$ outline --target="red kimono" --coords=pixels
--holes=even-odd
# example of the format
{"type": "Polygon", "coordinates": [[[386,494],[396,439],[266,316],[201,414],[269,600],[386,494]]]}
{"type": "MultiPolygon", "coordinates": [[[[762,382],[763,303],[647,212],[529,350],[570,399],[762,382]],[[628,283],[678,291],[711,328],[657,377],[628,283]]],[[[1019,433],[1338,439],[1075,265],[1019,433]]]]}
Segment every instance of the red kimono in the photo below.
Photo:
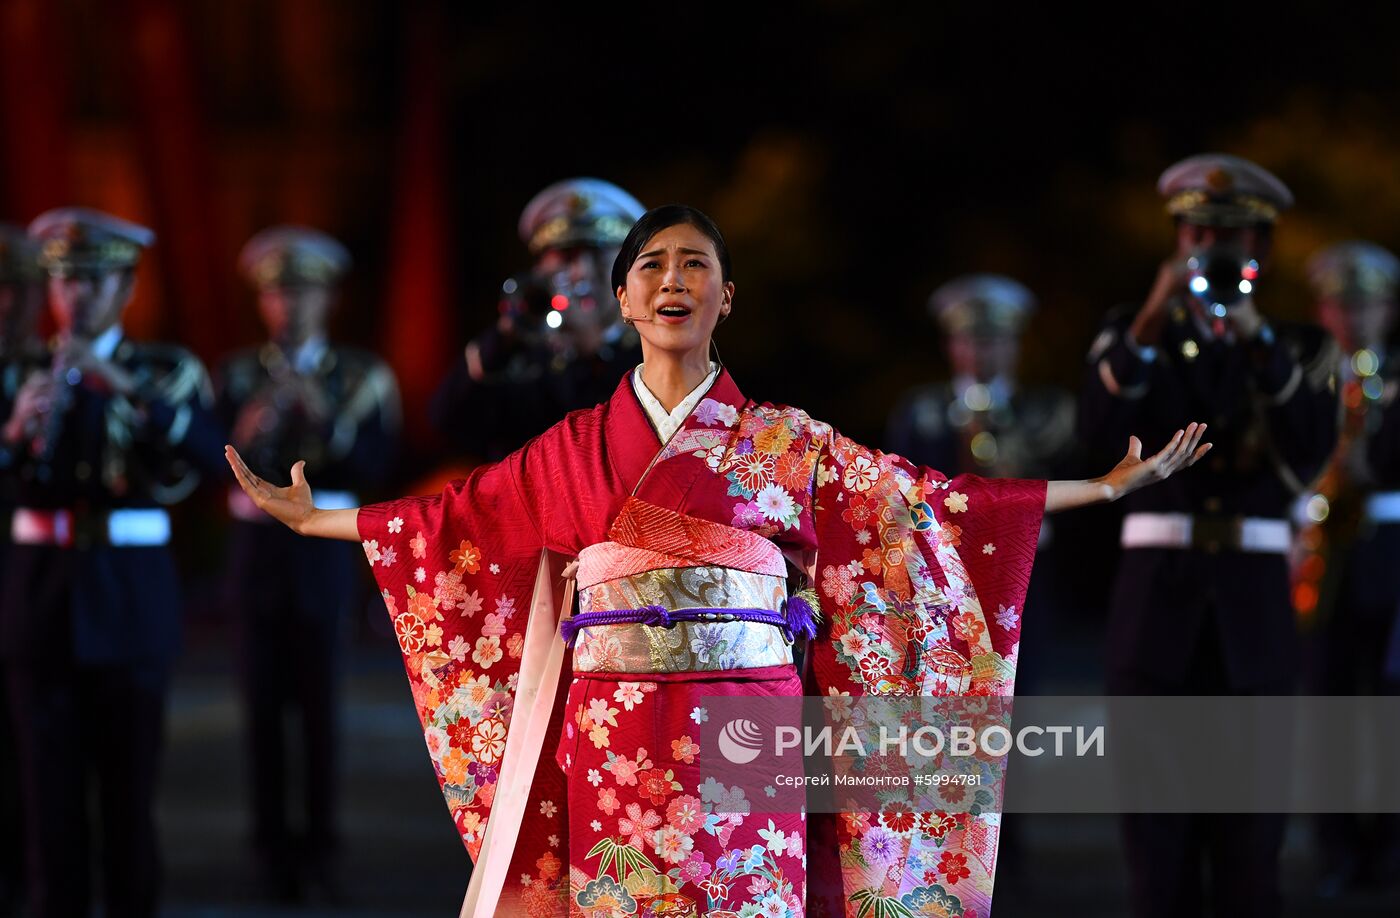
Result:
{"type": "Polygon", "coordinates": [[[796,409],[750,402],[724,371],[668,443],[661,443],[626,377],[607,404],[573,414],[498,464],[478,469],[436,497],[393,500],[361,509],[359,530],[398,636],[433,767],[486,893],[475,907],[511,915],[788,916],[846,914],[989,915],[999,821],[995,804],[981,815],[768,813],[738,790],[698,777],[705,695],[802,695],[789,643],[776,626],[752,622],[603,625],[582,629],[570,659],[556,633],[558,615],[573,603],[559,570],[575,558],[580,610],[707,607],[781,608],[791,569],[811,575],[821,608],[819,635],[805,655],[820,694],[1012,694],[1022,606],[1044,507],[1045,482],[945,476],[856,444],[796,409]]]}

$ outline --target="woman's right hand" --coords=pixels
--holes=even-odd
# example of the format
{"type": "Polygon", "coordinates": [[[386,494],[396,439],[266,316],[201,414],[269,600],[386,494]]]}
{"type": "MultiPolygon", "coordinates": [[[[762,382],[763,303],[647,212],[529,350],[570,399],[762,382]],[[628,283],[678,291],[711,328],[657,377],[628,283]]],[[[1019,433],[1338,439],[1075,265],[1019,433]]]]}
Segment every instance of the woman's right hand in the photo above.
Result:
{"type": "Polygon", "coordinates": [[[299,534],[312,534],[307,531],[309,522],[317,512],[313,502],[311,489],[304,476],[304,461],[299,461],[291,467],[292,486],[283,488],[273,486],[253,473],[233,446],[226,444],[225,455],[242,489],[258,507],[299,534]]]}

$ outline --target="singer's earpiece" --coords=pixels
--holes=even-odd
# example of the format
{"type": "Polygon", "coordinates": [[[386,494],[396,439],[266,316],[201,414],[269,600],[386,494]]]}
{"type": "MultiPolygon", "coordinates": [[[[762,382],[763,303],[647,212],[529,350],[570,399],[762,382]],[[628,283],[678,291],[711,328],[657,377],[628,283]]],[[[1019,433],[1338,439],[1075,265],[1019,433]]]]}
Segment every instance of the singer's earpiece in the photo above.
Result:
{"type": "Polygon", "coordinates": [[[643,322],[654,323],[654,317],[638,318],[626,312],[627,301],[627,296],[625,288],[620,287],[617,293],[620,309],[623,309],[623,319],[624,323],[634,325],[639,322],[643,322]]]}

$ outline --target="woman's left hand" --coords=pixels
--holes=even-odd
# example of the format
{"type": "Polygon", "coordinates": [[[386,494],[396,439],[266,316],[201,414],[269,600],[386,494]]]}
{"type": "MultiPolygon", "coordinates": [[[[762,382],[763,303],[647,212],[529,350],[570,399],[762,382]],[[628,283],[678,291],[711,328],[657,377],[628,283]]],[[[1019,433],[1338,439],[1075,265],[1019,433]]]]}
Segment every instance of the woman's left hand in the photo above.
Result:
{"type": "Polygon", "coordinates": [[[1164,480],[1175,472],[1195,464],[1211,449],[1212,443],[1200,444],[1207,426],[1203,423],[1191,423],[1183,430],[1178,430],[1170,441],[1161,451],[1145,460],[1141,458],[1142,444],[1137,436],[1130,437],[1127,454],[1109,473],[1097,480],[1111,488],[1110,500],[1114,500],[1150,484],[1164,480]]]}

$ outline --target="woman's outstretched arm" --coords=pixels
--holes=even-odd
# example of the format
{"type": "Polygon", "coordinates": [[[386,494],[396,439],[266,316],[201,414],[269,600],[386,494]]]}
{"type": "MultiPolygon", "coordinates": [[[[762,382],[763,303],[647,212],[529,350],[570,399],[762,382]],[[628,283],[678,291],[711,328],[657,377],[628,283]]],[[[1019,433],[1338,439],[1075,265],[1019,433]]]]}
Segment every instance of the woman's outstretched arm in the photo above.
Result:
{"type": "Polygon", "coordinates": [[[1191,423],[1185,430],[1178,430],[1172,439],[1160,452],[1145,460],[1141,458],[1142,442],[1135,436],[1130,437],[1127,454],[1110,472],[1099,478],[1069,481],[1050,481],[1047,486],[1045,512],[1049,513],[1112,501],[1150,484],[1164,480],[1175,472],[1193,465],[1209,451],[1212,443],[1199,443],[1206,430],[1206,424],[1191,423]]]}
{"type": "Polygon", "coordinates": [[[314,506],[311,489],[304,476],[304,461],[298,461],[291,469],[292,486],[284,488],[272,486],[252,472],[232,445],[225,445],[225,455],[241,487],[259,508],[301,535],[349,541],[360,541],[357,523],[359,508],[328,510],[319,509],[314,506]]]}

